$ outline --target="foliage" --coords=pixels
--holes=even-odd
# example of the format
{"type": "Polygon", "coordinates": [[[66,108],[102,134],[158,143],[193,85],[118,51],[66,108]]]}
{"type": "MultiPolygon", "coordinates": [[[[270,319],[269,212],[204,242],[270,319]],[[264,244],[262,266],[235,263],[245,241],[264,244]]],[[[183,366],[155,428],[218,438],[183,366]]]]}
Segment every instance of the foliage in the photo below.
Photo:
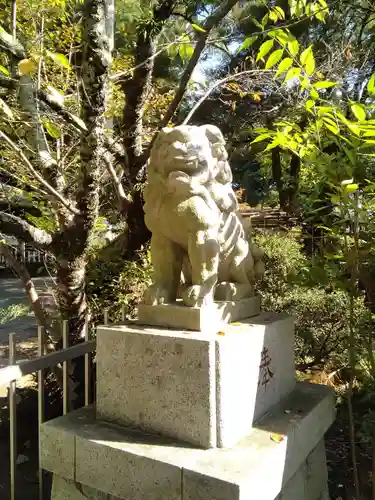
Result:
{"type": "Polygon", "coordinates": [[[28,314],[29,310],[29,306],[22,304],[13,304],[9,306],[4,308],[0,308],[0,325],[5,324],[21,316],[28,314]]]}
{"type": "Polygon", "coordinates": [[[127,317],[133,317],[135,312],[135,308],[141,300],[146,289],[151,283],[152,269],[149,250],[140,251],[136,260],[130,261],[125,261],[117,256],[115,260],[107,259],[103,261],[98,261],[96,257],[91,260],[88,270],[88,296],[93,314],[95,323],[102,322],[104,309],[108,309],[111,320],[115,322],[123,317],[123,313],[127,317]]]}
{"type": "MultiPolygon", "coordinates": [[[[270,234],[260,231],[255,237],[256,242],[265,252],[265,259],[266,272],[263,280],[259,285],[263,309],[280,312],[285,311],[296,316],[296,348],[297,364],[306,368],[313,366],[330,367],[331,370],[348,366],[348,341],[350,334],[350,298],[347,290],[327,285],[315,276],[317,270],[327,265],[330,274],[330,263],[326,260],[311,263],[304,252],[301,240],[301,232],[270,234]]],[[[356,348],[358,355],[358,370],[363,372],[366,366],[368,372],[367,337],[370,316],[362,295],[356,299],[354,323],[356,348]]]]}

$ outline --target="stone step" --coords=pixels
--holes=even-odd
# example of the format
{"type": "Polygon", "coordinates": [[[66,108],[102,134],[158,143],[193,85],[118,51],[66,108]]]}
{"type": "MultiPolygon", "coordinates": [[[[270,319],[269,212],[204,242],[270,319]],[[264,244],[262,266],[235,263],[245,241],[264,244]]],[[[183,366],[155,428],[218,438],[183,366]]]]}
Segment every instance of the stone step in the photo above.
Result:
{"type": "MultiPolygon", "coordinates": [[[[302,473],[300,469],[308,457],[317,447],[334,419],[335,408],[333,391],[326,387],[307,383],[298,383],[288,397],[255,425],[249,435],[234,447],[229,449],[200,449],[162,437],[128,429],[96,420],[95,407],[85,408],[43,424],[40,431],[41,447],[41,466],[63,478],[113,496],[115,500],[264,500],[287,499],[280,495],[285,488],[291,488],[289,481],[295,476],[300,488],[302,473]]],[[[327,490],[324,485],[316,498],[298,496],[298,489],[292,489],[293,495],[287,500],[323,500],[327,490]]],[[[314,483],[319,480],[323,486],[325,479],[325,460],[321,457],[322,468],[316,468],[314,483]]],[[[65,496],[63,500],[75,500],[80,497],[65,496]]],[[[57,495],[53,500],[61,500],[57,495]]]]}
{"type": "MultiPolygon", "coordinates": [[[[327,473],[324,441],[322,440],[310,454],[300,467],[296,473],[288,482],[275,500],[329,500],[327,485],[327,473]]],[[[122,500],[121,498],[110,495],[89,486],[69,480],[54,474],[51,500],[122,500]]],[[[256,500],[258,497],[254,491],[254,494],[245,500],[256,500]]],[[[189,499],[196,499],[196,493],[194,490],[189,495],[189,499]]],[[[204,500],[220,500],[219,498],[210,496],[204,500]]],[[[132,500],[132,496],[125,500],[132,500]]],[[[175,499],[181,499],[181,496],[175,499]]]]}

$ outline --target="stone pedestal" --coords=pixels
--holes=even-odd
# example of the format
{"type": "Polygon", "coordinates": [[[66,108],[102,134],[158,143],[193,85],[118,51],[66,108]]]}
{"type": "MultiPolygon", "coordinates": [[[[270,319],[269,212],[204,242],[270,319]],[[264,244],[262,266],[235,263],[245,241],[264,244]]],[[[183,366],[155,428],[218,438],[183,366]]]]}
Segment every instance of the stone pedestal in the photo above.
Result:
{"type": "Polygon", "coordinates": [[[221,500],[328,500],[324,445],[323,438],[334,417],[334,392],[323,386],[295,382],[293,348],[293,320],[286,315],[262,313],[239,323],[231,324],[218,331],[171,330],[132,323],[122,326],[100,327],[97,334],[97,406],[85,408],[41,425],[41,466],[54,473],[52,500],[221,500]]]}
{"type": "Polygon", "coordinates": [[[253,423],[293,389],[295,382],[293,320],[285,315],[263,313],[237,325],[228,325],[221,331],[212,331],[208,333],[148,327],[135,324],[118,327],[100,327],[97,336],[97,371],[99,375],[97,383],[97,414],[99,419],[156,433],[206,448],[232,446],[250,432],[253,423]]]}
{"type": "Polygon", "coordinates": [[[180,300],[176,304],[156,305],[153,306],[142,304],[138,307],[138,317],[141,324],[161,327],[200,331],[205,332],[213,332],[220,329],[222,325],[256,316],[260,313],[260,298],[257,296],[243,299],[235,302],[227,301],[214,302],[213,304],[201,307],[185,307],[180,300]]]}

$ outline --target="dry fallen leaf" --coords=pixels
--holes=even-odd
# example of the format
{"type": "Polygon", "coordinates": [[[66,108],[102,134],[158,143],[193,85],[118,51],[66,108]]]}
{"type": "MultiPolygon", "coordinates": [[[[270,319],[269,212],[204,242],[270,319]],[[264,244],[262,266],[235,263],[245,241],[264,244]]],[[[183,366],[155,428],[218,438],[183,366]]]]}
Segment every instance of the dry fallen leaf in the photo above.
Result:
{"type": "Polygon", "coordinates": [[[225,335],[225,332],[223,331],[219,331],[218,330],[217,335],[221,335],[221,336],[225,335]]]}
{"type": "Polygon", "coordinates": [[[270,435],[270,439],[275,442],[279,444],[280,443],[285,439],[285,436],[283,435],[274,433],[270,435]]]}

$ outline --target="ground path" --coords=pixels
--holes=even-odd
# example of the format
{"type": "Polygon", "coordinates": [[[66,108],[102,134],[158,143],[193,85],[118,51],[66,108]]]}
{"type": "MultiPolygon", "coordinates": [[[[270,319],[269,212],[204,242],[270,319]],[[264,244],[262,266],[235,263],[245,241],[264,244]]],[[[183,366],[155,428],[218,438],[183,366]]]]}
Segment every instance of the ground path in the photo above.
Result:
{"type": "MultiPolygon", "coordinates": [[[[8,341],[10,333],[16,333],[17,349],[18,358],[26,358],[36,354],[36,343],[37,329],[34,315],[31,312],[0,326],[0,368],[8,364],[8,341]]],[[[19,279],[10,278],[0,279],[0,309],[6,308],[12,305],[21,304],[28,304],[27,298],[21,282],[19,279]]],[[[47,292],[49,287],[52,287],[54,281],[50,278],[39,278],[32,278],[38,293],[47,292]]]]}

